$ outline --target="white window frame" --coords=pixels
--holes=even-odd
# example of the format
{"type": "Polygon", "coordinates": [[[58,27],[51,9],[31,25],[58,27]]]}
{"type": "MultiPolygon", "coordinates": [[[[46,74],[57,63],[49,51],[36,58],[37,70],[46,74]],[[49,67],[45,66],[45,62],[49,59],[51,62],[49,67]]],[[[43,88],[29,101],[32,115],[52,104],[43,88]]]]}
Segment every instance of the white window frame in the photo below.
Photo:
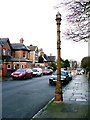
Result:
{"type": "Polygon", "coordinates": [[[12,64],[7,64],[7,69],[11,69],[11,65],[12,64]],[[9,65],[10,67],[8,67],[9,65]]]}

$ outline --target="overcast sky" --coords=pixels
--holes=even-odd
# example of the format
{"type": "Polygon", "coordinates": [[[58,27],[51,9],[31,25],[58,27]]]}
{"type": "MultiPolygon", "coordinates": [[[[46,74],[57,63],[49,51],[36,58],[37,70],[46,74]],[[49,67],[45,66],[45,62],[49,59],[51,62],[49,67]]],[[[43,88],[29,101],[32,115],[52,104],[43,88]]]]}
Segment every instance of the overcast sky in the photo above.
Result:
{"type": "Polygon", "coordinates": [[[25,46],[26,45],[30,45],[30,44],[40,47],[38,48],[43,48],[43,50],[48,56],[51,53],[56,56],[57,54],[57,37],[56,28],[56,24],[55,17],[56,19],[56,14],[58,11],[60,12],[62,16],[61,27],[61,57],[64,59],[69,59],[79,60],[79,61],[84,57],[88,55],[88,47],[87,43],[80,42],[78,43],[73,42],[68,40],[68,41],[63,38],[62,37],[62,31],[64,31],[67,23],[63,21],[63,16],[65,16],[66,11],[65,11],[58,9],[54,9],[54,7],[57,3],[58,0],[0,0],[0,37],[4,37],[2,38],[8,37],[11,43],[18,43],[20,39],[21,38],[23,37],[25,46]]]}

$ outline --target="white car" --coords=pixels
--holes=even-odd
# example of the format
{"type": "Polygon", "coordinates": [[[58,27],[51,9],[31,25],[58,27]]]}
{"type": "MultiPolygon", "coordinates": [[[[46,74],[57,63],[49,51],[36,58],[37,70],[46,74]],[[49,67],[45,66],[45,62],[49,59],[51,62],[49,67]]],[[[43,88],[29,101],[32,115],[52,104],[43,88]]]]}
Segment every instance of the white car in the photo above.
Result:
{"type": "Polygon", "coordinates": [[[33,73],[33,76],[42,76],[43,74],[43,72],[41,68],[34,68],[32,69],[33,73]]]}
{"type": "Polygon", "coordinates": [[[79,73],[80,75],[84,74],[84,70],[82,69],[79,73]]]}

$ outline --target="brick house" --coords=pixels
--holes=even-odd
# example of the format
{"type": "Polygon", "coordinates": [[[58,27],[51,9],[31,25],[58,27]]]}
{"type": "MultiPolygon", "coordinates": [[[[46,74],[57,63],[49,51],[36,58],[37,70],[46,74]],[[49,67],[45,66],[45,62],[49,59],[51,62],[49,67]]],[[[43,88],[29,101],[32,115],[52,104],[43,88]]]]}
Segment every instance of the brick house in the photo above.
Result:
{"type": "Polygon", "coordinates": [[[11,62],[8,60],[10,60],[12,56],[12,51],[11,53],[12,49],[13,49],[9,40],[9,38],[0,38],[0,67],[1,65],[0,70],[0,76],[6,76],[8,72],[8,71],[11,67],[11,62]]]}
{"type": "Polygon", "coordinates": [[[31,61],[30,58],[30,51],[31,51],[28,47],[23,44],[24,41],[22,37],[20,40],[20,43],[13,43],[11,44],[13,49],[12,52],[13,59],[12,57],[11,61],[13,62],[13,69],[24,68],[29,68],[30,66],[31,61]]]}
{"type": "Polygon", "coordinates": [[[1,57],[0,62],[0,76],[6,76],[11,75],[9,74],[19,68],[27,68],[31,67],[30,53],[30,49],[23,44],[23,40],[24,42],[23,38],[20,39],[20,43],[10,43],[9,38],[0,38],[0,59],[1,57]]]}

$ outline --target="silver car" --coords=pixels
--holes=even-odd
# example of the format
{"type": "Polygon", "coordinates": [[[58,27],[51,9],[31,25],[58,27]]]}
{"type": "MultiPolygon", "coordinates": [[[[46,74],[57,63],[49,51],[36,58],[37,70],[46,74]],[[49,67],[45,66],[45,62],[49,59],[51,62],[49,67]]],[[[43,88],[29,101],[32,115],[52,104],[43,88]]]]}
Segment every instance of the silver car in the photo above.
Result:
{"type": "MultiPolygon", "coordinates": [[[[62,84],[64,84],[68,83],[70,79],[67,71],[61,70],[61,79],[60,79],[62,84]]],[[[57,80],[57,69],[51,76],[49,79],[49,84],[55,84],[57,80]]]]}

